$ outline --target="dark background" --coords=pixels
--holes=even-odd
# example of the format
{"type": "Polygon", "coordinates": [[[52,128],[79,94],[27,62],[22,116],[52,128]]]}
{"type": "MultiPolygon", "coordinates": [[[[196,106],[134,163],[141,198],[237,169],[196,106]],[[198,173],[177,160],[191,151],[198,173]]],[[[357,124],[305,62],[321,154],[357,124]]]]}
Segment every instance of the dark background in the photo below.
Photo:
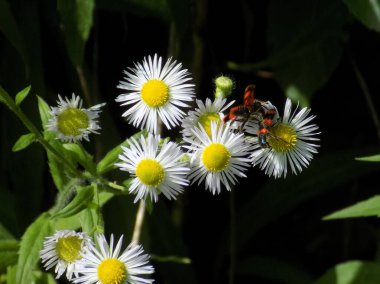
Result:
{"type": "MultiPolygon", "coordinates": [[[[250,168],[248,175],[233,191],[214,196],[201,186],[188,188],[178,201],[169,202],[161,198],[151,214],[146,217],[142,240],[145,250],[150,254],[186,256],[192,260],[191,265],[154,261],[156,283],[230,283],[231,253],[231,223],[233,230],[233,251],[234,283],[311,283],[336,264],[351,260],[379,261],[380,228],[378,218],[366,218],[329,221],[321,221],[328,214],[379,193],[379,163],[357,162],[355,158],[379,153],[379,130],[372,116],[356,71],[360,73],[367,87],[375,110],[379,110],[380,35],[355,18],[344,3],[338,0],[330,1],[255,1],[201,1],[99,1],[95,5],[92,27],[79,66],[83,69],[90,91],[85,104],[89,105],[106,101],[107,106],[101,119],[102,133],[84,146],[95,152],[94,140],[101,146],[95,150],[98,159],[113,147],[137,131],[121,118],[123,109],[113,100],[122,92],[116,88],[124,69],[148,55],[175,56],[193,75],[198,98],[204,99],[213,95],[213,79],[222,74],[232,76],[236,85],[232,96],[239,104],[246,84],[256,84],[256,97],[273,102],[282,113],[286,95],[311,107],[321,131],[320,151],[310,166],[297,176],[290,175],[285,179],[275,180],[266,176],[257,168],[250,168]],[[290,85],[297,86],[302,91],[297,95],[285,92],[290,85]]],[[[35,93],[44,98],[49,104],[54,105],[58,94],[69,96],[73,92],[84,96],[77,70],[68,50],[68,29],[55,1],[2,1],[8,3],[25,46],[25,52],[20,52],[12,34],[7,33],[7,20],[0,11],[0,85],[12,95],[31,83],[32,93],[22,107],[38,125],[39,121],[35,93]]],[[[56,193],[42,149],[36,144],[21,152],[11,153],[12,144],[27,131],[8,109],[1,106],[1,152],[0,197],[4,205],[0,209],[0,222],[16,239],[20,238],[27,227],[39,214],[53,205],[56,193]]],[[[129,197],[116,197],[103,207],[107,234],[123,234],[130,238],[136,206],[129,197]]],[[[351,282],[369,284],[373,282],[351,282]]]]}

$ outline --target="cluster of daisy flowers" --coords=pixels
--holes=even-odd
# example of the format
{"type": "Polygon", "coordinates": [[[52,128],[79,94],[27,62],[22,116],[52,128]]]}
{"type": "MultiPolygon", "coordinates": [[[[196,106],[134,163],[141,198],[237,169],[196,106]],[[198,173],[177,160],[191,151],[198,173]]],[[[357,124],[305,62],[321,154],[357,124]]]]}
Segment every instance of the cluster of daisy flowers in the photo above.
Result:
{"type": "MultiPolygon", "coordinates": [[[[238,182],[238,178],[245,177],[249,167],[256,165],[268,175],[276,178],[285,177],[290,172],[297,174],[308,166],[318,148],[318,126],[311,121],[316,117],[310,114],[310,108],[296,108],[293,112],[290,99],[286,100],[283,116],[279,115],[277,108],[268,101],[260,101],[252,97],[245,97],[244,105],[232,108],[233,101],[228,102],[227,97],[231,94],[234,84],[230,78],[222,76],[215,81],[216,87],[214,99],[195,100],[195,91],[189,71],[170,57],[165,63],[160,56],[149,56],[125,71],[125,78],[119,83],[118,88],[124,91],[115,100],[128,108],[122,115],[130,123],[143,130],[147,130],[149,134],[129,139],[129,147],[122,147],[122,153],[116,166],[133,178],[128,191],[136,196],[134,201],[149,198],[156,203],[161,192],[167,199],[174,199],[190,184],[200,184],[204,182],[206,189],[215,194],[221,192],[223,185],[228,191],[238,182]],[[178,143],[162,139],[159,134],[161,123],[168,129],[181,125],[182,142],[178,143]],[[267,110],[276,110],[268,125],[265,114],[267,110]],[[189,110],[195,101],[196,105],[195,110],[189,110]],[[257,104],[260,111],[254,110],[257,104]]],[[[51,107],[51,118],[46,127],[57,133],[57,138],[67,142],[74,142],[87,139],[90,133],[96,133],[100,128],[97,120],[103,103],[87,109],[83,108],[81,99],[73,95],[71,100],[59,98],[58,107],[51,107]]]]}
{"type": "Polygon", "coordinates": [[[145,254],[143,248],[139,245],[132,243],[122,250],[123,236],[121,236],[115,246],[114,235],[110,236],[109,244],[103,234],[97,235],[94,242],[86,233],[67,230],[57,231],[54,235],[46,237],[40,255],[45,268],[47,270],[54,268],[57,280],[66,272],[66,278],[72,283],[79,283],[93,284],[97,283],[106,284],[148,284],[154,281],[148,276],[153,273],[154,269],[149,263],[149,256],[145,254]]]}
{"type": "MultiPolygon", "coordinates": [[[[286,177],[289,171],[296,174],[308,166],[318,148],[318,126],[311,121],[316,117],[310,114],[310,108],[296,108],[292,111],[291,101],[287,98],[282,117],[274,105],[268,101],[258,101],[249,92],[244,95],[244,105],[230,107],[235,103],[227,99],[235,85],[229,77],[221,76],[215,80],[216,87],[213,100],[208,98],[204,101],[195,100],[195,92],[190,74],[181,64],[170,58],[164,63],[162,58],[155,55],[146,57],[143,61],[126,70],[124,80],[117,86],[125,92],[117,97],[116,101],[127,107],[122,116],[137,128],[147,130],[148,134],[135,135],[126,141],[128,146],[122,146],[118,162],[114,165],[127,173],[131,179],[128,187],[129,193],[136,195],[134,202],[147,199],[157,202],[162,193],[168,200],[175,199],[190,184],[205,185],[205,189],[217,195],[224,188],[229,191],[238,183],[238,179],[247,177],[246,173],[251,166],[257,166],[269,176],[276,178],[286,177]],[[162,123],[168,130],[181,125],[181,141],[177,143],[161,137],[160,130],[162,123]],[[190,110],[195,101],[196,107],[190,110]]],[[[149,257],[139,245],[132,243],[122,252],[122,236],[114,246],[114,238],[112,234],[108,243],[104,235],[97,235],[94,242],[86,233],[64,230],[46,238],[40,254],[44,267],[48,270],[53,268],[58,279],[66,272],[66,278],[73,283],[120,284],[153,283],[149,276],[155,271],[149,263],[149,257]]],[[[56,138],[66,143],[77,143],[83,140],[88,140],[91,133],[97,133],[100,129],[98,118],[104,103],[87,108],[82,107],[82,101],[79,96],[73,94],[71,99],[58,96],[58,106],[50,108],[50,118],[45,126],[46,130],[56,133],[56,138]]]]}

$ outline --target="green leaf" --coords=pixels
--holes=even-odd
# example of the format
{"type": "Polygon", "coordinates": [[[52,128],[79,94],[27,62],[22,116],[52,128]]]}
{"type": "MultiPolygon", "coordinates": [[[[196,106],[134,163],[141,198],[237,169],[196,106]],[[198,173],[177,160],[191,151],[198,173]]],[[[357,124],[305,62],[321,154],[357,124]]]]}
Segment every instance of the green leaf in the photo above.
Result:
{"type": "Polygon", "coordinates": [[[19,245],[17,240],[7,239],[6,240],[2,239],[1,241],[0,239],[0,271],[5,271],[7,267],[7,266],[14,265],[17,263],[19,245]]]}
{"type": "Polygon", "coordinates": [[[36,134],[31,133],[27,133],[29,134],[22,135],[16,142],[12,148],[12,151],[15,152],[20,151],[24,149],[34,142],[36,142],[35,135],[36,134]]]}
{"type": "Polygon", "coordinates": [[[57,6],[61,19],[66,41],[66,45],[68,50],[69,56],[74,66],[78,66],[82,65],[85,44],[89,36],[90,31],[92,27],[93,19],[93,12],[95,4],[95,0],[58,0],[57,6]]]}
{"type": "Polygon", "coordinates": [[[44,128],[51,116],[50,113],[50,108],[48,104],[44,101],[44,99],[38,96],[37,97],[38,101],[38,105],[41,121],[44,128]]]}
{"type": "Polygon", "coordinates": [[[16,105],[19,106],[25,98],[26,98],[30,91],[31,87],[29,86],[25,88],[16,95],[15,100],[16,105]]]}
{"type": "Polygon", "coordinates": [[[71,202],[65,207],[61,210],[52,216],[55,218],[59,217],[62,218],[66,218],[74,215],[85,209],[92,200],[94,196],[94,188],[93,184],[88,186],[84,187],[77,186],[77,192],[75,196],[71,202]]]}
{"type": "Polygon", "coordinates": [[[104,229],[103,219],[98,206],[94,204],[95,205],[91,208],[87,208],[81,215],[81,223],[82,231],[87,233],[87,234],[92,236],[96,234],[97,233],[103,233],[104,229]]]}
{"type": "Polygon", "coordinates": [[[63,144],[63,147],[67,150],[72,154],[73,159],[83,166],[85,169],[94,174],[96,171],[96,166],[94,162],[93,161],[93,156],[88,153],[83,147],[77,144],[71,143],[67,144],[63,144]]]}
{"type": "Polygon", "coordinates": [[[32,283],[34,284],[57,284],[57,282],[52,275],[52,274],[39,271],[35,271],[33,274],[33,279],[34,277],[35,282],[32,283]]]}
{"type": "Polygon", "coordinates": [[[367,200],[359,202],[356,204],[340,210],[333,213],[323,218],[325,220],[339,219],[346,218],[364,217],[375,216],[379,217],[380,215],[380,195],[371,198],[367,200]]]}
{"type": "Polygon", "coordinates": [[[49,222],[50,217],[48,213],[43,213],[29,226],[24,234],[21,239],[17,267],[16,282],[19,284],[28,284],[32,283],[32,273],[36,266],[39,260],[39,253],[42,247],[44,238],[51,233],[49,222]]]}
{"type": "Polygon", "coordinates": [[[376,155],[368,156],[356,158],[355,159],[359,161],[363,161],[376,162],[380,162],[380,154],[378,154],[376,155]]]}
{"type": "Polygon", "coordinates": [[[351,13],[368,28],[380,32],[380,0],[372,0],[367,1],[357,0],[344,0],[343,2],[347,5],[351,13]]]}
{"type": "Polygon", "coordinates": [[[280,283],[289,284],[305,284],[311,282],[311,276],[307,274],[298,268],[293,266],[288,263],[274,259],[258,256],[252,256],[237,264],[236,273],[240,275],[253,275],[280,283]]]}
{"type": "Polygon", "coordinates": [[[314,284],[377,284],[380,278],[380,264],[375,262],[355,261],[350,261],[348,262],[342,263],[327,271],[321,278],[314,282],[314,284]]]}
{"type": "Polygon", "coordinates": [[[7,268],[6,281],[7,279],[6,283],[9,284],[19,284],[16,281],[17,266],[8,266],[7,268]]]}
{"type": "MultiPolygon", "coordinates": [[[[128,147],[129,147],[129,139],[127,139],[127,140],[117,146],[107,153],[105,157],[98,163],[97,167],[97,171],[99,174],[103,174],[112,170],[116,168],[117,167],[113,165],[119,161],[119,155],[122,154],[123,150],[122,150],[121,146],[128,147]]],[[[148,132],[144,131],[142,131],[137,133],[132,136],[135,139],[137,139],[142,135],[146,136],[148,132]]]]}

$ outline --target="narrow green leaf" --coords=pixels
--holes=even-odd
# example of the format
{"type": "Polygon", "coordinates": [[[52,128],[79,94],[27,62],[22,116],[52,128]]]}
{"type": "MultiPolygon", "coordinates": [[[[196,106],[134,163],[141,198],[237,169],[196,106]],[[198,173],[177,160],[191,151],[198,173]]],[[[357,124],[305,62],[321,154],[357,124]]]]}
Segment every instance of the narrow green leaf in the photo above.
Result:
{"type": "Polygon", "coordinates": [[[5,271],[7,267],[11,265],[15,265],[17,262],[19,245],[17,240],[14,240],[10,239],[6,240],[2,239],[4,240],[0,240],[0,271],[5,271]]]}
{"type": "Polygon", "coordinates": [[[327,271],[321,278],[314,282],[314,284],[378,284],[380,277],[380,264],[375,262],[353,261],[342,263],[327,271]]]}
{"type": "Polygon", "coordinates": [[[12,151],[15,152],[20,151],[24,149],[34,142],[36,141],[35,138],[35,134],[31,133],[27,133],[29,134],[22,135],[16,142],[12,148],[12,151]]]}
{"type": "Polygon", "coordinates": [[[16,105],[19,106],[25,98],[26,98],[30,91],[31,87],[29,86],[25,88],[16,95],[15,100],[16,105]]]}
{"type": "Polygon", "coordinates": [[[367,200],[356,203],[356,204],[340,210],[333,213],[324,217],[323,219],[326,220],[338,219],[347,218],[364,217],[375,216],[379,217],[380,215],[380,195],[377,195],[367,200]]]}
{"type": "Polygon", "coordinates": [[[34,284],[57,284],[57,282],[54,278],[51,273],[47,273],[40,271],[34,271],[33,276],[35,282],[32,283],[34,284]]]}
{"type": "Polygon", "coordinates": [[[50,217],[48,213],[43,213],[29,226],[24,234],[21,239],[19,252],[19,256],[17,265],[16,282],[19,284],[28,284],[32,283],[32,273],[36,266],[38,262],[39,258],[39,253],[41,249],[43,244],[43,240],[50,232],[49,217],[50,217]]]}
{"type": "Polygon", "coordinates": [[[63,147],[71,153],[74,160],[78,162],[80,164],[87,170],[91,173],[95,173],[96,171],[96,166],[94,162],[93,161],[93,156],[88,153],[83,147],[77,144],[71,143],[67,144],[63,144],[63,147]]]}
{"type": "Polygon", "coordinates": [[[94,188],[93,184],[85,187],[77,187],[77,192],[75,196],[71,202],[65,207],[61,210],[52,216],[55,218],[59,217],[60,218],[66,218],[74,215],[85,209],[87,206],[92,200],[94,196],[94,188]]]}
{"type": "Polygon", "coordinates": [[[266,257],[256,256],[252,256],[239,263],[237,267],[236,273],[242,275],[254,275],[259,276],[262,278],[285,284],[303,284],[310,283],[312,278],[300,269],[288,263],[274,259],[266,257]]]}
{"type": "Polygon", "coordinates": [[[7,279],[6,283],[9,284],[20,284],[16,282],[16,275],[17,271],[17,267],[16,265],[14,266],[8,266],[7,268],[6,281],[7,279]]]}
{"type": "Polygon", "coordinates": [[[89,36],[90,31],[92,27],[93,19],[93,12],[95,5],[95,0],[58,0],[58,4],[57,7],[61,17],[61,20],[64,31],[66,41],[66,45],[68,50],[69,56],[74,66],[78,66],[82,65],[84,50],[84,46],[89,36]]]}
{"type": "MultiPolygon", "coordinates": [[[[117,146],[107,153],[105,157],[98,163],[97,167],[97,171],[99,174],[103,174],[112,170],[116,168],[117,167],[113,165],[119,161],[119,155],[122,154],[123,150],[122,150],[121,146],[128,147],[129,147],[129,139],[127,139],[127,140],[117,146]]],[[[148,132],[144,131],[142,131],[137,133],[132,136],[133,138],[137,139],[142,135],[146,136],[148,132]]]]}
{"type": "Polygon", "coordinates": [[[43,126],[45,126],[51,116],[50,113],[50,108],[48,104],[44,101],[44,99],[38,96],[37,97],[38,101],[38,105],[41,121],[43,126]]]}
{"type": "Polygon", "coordinates": [[[343,2],[347,5],[351,13],[368,28],[380,32],[380,0],[365,1],[361,0],[344,0],[343,2]]]}
{"type": "Polygon", "coordinates": [[[82,231],[87,233],[87,234],[92,236],[97,233],[102,233],[104,230],[104,226],[102,217],[99,209],[97,205],[94,204],[93,208],[87,208],[81,215],[81,223],[82,231]]]}
{"type": "Polygon", "coordinates": [[[376,162],[380,162],[380,154],[375,155],[369,156],[355,158],[356,160],[361,161],[376,162]]]}

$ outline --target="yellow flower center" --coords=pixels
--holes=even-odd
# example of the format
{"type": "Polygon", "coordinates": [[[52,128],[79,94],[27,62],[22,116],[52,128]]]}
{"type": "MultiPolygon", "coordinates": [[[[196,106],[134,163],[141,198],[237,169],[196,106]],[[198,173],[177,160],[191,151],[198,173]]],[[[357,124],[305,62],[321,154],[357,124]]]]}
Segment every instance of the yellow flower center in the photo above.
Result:
{"type": "Polygon", "coordinates": [[[145,103],[147,105],[150,107],[160,107],[166,104],[169,99],[169,88],[166,83],[165,83],[161,80],[155,79],[151,79],[153,80],[148,80],[143,86],[141,92],[142,99],[145,103]]]}
{"type": "Polygon", "coordinates": [[[104,284],[124,284],[127,277],[127,270],[125,264],[117,259],[111,258],[102,261],[98,267],[97,274],[98,272],[98,277],[101,283],[104,284]]]}
{"type": "Polygon", "coordinates": [[[89,124],[89,118],[87,114],[82,110],[75,108],[68,108],[58,115],[57,120],[57,124],[58,130],[62,133],[67,136],[75,136],[81,134],[82,130],[88,128],[89,124]]]}
{"type": "Polygon", "coordinates": [[[157,187],[163,180],[165,176],[165,173],[163,168],[160,163],[154,160],[148,159],[144,160],[143,160],[137,165],[136,170],[136,175],[140,180],[142,183],[148,186],[152,186],[157,187]]]}
{"type": "Polygon", "coordinates": [[[280,123],[271,128],[270,133],[273,135],[268,135],[267,141],[271,148],[278,152],[286,152],[294,148],[296,144],[297,140],[297,135],[295,129],[290,126],[286,124],[280,123]]]}
{"type": "Polygon", "coordinates": [[[203,150],[202,156],[201,158],[204,165],[208,171],[217,172],[219,172],[223,170],[228,166],[231,156],[230,152],[229,151],[223,144],[217,143],[212,143],[203,150]]]}
{"type": "Polygon", "coordinates": [[[205,130],[209,137],[211,137],[211,123],[212,121],[216,121],[219,124],[221,120],[220,121],[220,117],[218,113],[206,113],[201,116],[200,115],[199,121],[205,130]]]}
{"type": "Polygon", "coordinates": [[[59,238],[57,242],[56,249],[57,254],[59,258],[69,263],[73,262],[81,258],[80,253],[82,241],[83,240],[76,236],[69,236],[67,237],[59,238]]]}

